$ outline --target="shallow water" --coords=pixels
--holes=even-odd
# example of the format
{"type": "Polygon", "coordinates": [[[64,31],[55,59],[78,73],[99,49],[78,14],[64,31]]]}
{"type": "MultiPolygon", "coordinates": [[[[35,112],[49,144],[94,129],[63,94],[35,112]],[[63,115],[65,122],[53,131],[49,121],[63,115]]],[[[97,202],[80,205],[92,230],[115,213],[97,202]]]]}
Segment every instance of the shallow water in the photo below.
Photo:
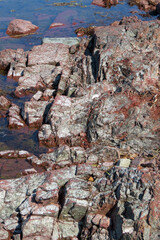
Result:
{"type": "MultiPolygon", "coordinates": [[[[32,45],[40,44],[43,37],[48,36],[50,37],[75,36],[74,30],[79,27],[86,27],[92,25],[93,26],[107,25],[114,21],[119,20],[124,16],[129,16],[133,14],[129,11],[137,11],[140,13],[145,13],[138,10],[137,6],[130,7],[127,0],[120,0],[118,5],[114,6],[110,8],[104,8],[96,6],[91,4],[92,0],[63,1],[59,0],[30,0],[26,1],[22,0],[0,0],[0,50],[7,48],[18,49],[16,48],[20,47],[26,50],[31,49],[32,45]],[[40,27],[39,29],[35,34],[26,36],[22,38],[17,39],[13,38],[3,38],[7,36],[5,32],[10,21],[15,18],[18,18],[28,20],[40,27]],[[61,22],[65,24],[65,27],[61,27],[54,29],[49,30],[49,25],[54,22],[61,22]],[[54,6],[53,3],[61,3],[59,2],[72,3],[68,6],[54,6]]],[[[138,13],[136,15],[142,18],[138,13]]],[[[150,18],[146,18],[147,21],[150,18]]]]}
{"type": "MultiPolygon", "coordinates": [[[[81,27],[95,26],[108,25],[113,22],[120,19],[124,16],[129,16],[133,15],[130,11],[139,11],[135,15],[142,19],[144,19],[138,14],[144,13],[135,6],[131,7],[126,0],[121,0],[119,4],[110,8],[104,8],[93,5],[91,0],[79,0],[70,2],[69,0],[65,1],[65,3],[71,3],[67,6],[54,6],[54,3],[59,3],[64,1],[38,0],[30,0],[26,1],[22,0],[0,0],[0,50],[8,48],[16,49],[21,47],[25,50],[29,50],[35,45],[41,44],[42,39],[45,37],[63,37],[67,36],[74,37],[76,36],[75,31],[76,28],[81,27]],[[19,38],[11,38],[6,35],[6,30],[9,23],[13,18],[18,18],[28,20],[40,27],[39,30],[34,34],[19,38]],[[66,25],[63,27],[49,29],[50,24],[54,22],[60,22],[66,25]]],[[[7,119],[3,117],[0,120],[0,150],[13,149],[19,150],[23,149],[35,154],[37,154],[46,150],[45,148],[39,148],[37,141],[37,130],[30,130],[27,128],[23,130],[10,130],[7,126],[7,119]]],[[[23,106],[24,99],[18,99],[14,97],[13,93],[17,85],[17,82],[11,79],[7,79],[6,76],[0,75],[0,94],[4,95],[13,102],[20,106],[23,106]]],[[[145,20],[152,19],[156,17],[147,17],[145,20]]]]}

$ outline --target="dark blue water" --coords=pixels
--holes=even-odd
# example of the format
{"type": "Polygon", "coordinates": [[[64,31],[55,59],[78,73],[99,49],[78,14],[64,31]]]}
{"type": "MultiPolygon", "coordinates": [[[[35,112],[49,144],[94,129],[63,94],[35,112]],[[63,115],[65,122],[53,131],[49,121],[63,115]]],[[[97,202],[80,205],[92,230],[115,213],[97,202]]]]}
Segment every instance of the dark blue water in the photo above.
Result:
{"type": "MultiPolygon", "coordinates": [[[[95,26],[108,25],[113,22],[120,19],[124,16],[129,16],[133,15],[130,11],[139,11],[135,15],[142,19],[144,18],[138,14],[144,13],[135,6],[131,7],[126,0],[121,0],[118,5],[108,8],[104,8],[93,5],[91,0],[79,0],[70,2],[69,0],[65,1],[65,3],[71,3],[67,6],[54,6],[54,3],[59,3],[64,1],[42,0],[0,0],[0,50],[8,48],[16,49],[21,47],[25,50],[29,50],[35,45],[41,44],[43,37],[64,37],[68,36],[72,37],[76,36],[75,31],[76,28],[81,27],[95,26]],[[13,18],[16,18],[28,20],[40,27],[39,30],[34,34],[19,38],[11,38],[6,36],[6,30],[9,23],[13,18]],[[49,29],[50,24],[54,22],[61,22],[65,24],[65,27],[62,27],[53,29],[49,29]]],[[[28,129],[20,130],[10,130],[7,126],[7,117],[3,118],[0,118],[0,150],[10,149],[27,150],[32,153],[37,153],[43,151],[44,149],[39,147],[37,141],[37,131],[28,129]]],[[[21,106],[23,105],[24,99],[16,99],[13,94],[18,82],[11,79],[8,79],[4,76],[0,75],[0,94],[4,95],[13,102],[21,106]]],[[[148,20],[156,17],[148,17],[143,20],[148,20]]]]}

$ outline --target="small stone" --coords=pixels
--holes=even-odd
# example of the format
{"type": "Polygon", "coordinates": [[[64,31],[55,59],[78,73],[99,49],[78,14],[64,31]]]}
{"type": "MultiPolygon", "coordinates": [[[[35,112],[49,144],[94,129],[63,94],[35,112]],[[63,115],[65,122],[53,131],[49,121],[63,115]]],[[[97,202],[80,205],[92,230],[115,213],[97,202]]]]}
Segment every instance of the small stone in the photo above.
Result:
{"type": "Polygon", "coordinates": [[[131,160],[126,158],[122,158],[124,159],[120,159],[117,164],[118,166],[124,168],[128,168],[130,166],[131,160]]]}
{"type": "Polygon", "coordinates": [[[94,178],[93,177],[89,177],[88,181],[93,182],[94,180],[94,178]]]}
{"type": "Polygon", "coordinates": [[[52,28],[64,26],[66,25],[62,23],[52,23],[49,28],[51,29],[52,28]]]}

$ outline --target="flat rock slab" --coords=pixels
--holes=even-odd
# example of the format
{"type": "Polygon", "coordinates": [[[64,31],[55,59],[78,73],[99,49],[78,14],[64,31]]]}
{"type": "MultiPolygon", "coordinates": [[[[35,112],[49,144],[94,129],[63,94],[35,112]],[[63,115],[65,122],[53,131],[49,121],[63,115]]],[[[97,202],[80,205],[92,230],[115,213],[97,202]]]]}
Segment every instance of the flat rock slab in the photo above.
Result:
{"type": "Polygon", "coordinates": [[[43,64],[48,64],[53,65],[62,64],[62,65],[67,63],[68,59],[69,51],[68,46],[65,45],[61,43],[57,43],[53,44],[49,43],[43,43],[42,45],[36,46],[33,47],[32,51],[29,52],[28,57],[28,64],[29,66],[43,64]]]}
{"type": "Polygon", "coordinates": [[[75,37],[77,38],[75,38],[69,37],[67,38],[43,38],[42,43],[61,43],[65,45],[73,46],[74,45],[78,45],[80,42],[80,38],[75,37]]]}

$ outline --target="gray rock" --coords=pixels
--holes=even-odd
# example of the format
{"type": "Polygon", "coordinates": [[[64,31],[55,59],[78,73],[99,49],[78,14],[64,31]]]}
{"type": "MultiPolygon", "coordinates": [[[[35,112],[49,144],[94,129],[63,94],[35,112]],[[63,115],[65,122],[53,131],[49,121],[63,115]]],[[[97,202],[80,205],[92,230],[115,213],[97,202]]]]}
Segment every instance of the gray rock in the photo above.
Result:
{"type": "Polygon", "coordinates": [[[75,38],[71,37],[67,37],[69,38],[43,38],[42,43],[53,43],[53,44],[57,43],[61,43],[65,45],[69,45],[70,47],[74,45],[78,45],[80,42],[80,38],[74,37],[75,38]]]}

